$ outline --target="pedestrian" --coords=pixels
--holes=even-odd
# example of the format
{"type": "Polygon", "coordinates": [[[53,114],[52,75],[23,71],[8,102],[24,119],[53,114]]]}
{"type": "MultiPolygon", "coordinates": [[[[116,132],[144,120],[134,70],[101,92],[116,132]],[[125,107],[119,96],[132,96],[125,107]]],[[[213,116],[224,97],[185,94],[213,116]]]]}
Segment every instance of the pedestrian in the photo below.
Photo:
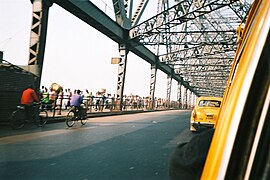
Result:
{"type": "Polygon", "coordinates": [[[90,107],[90,103],[91,95],[92,95],[88,90],[87,88],[83,96],[83,103],[85,104],[87,111],[88,109],[89,105],[90,107]]]}
{"type": "Polygon", "coordinates": [[[100,106],[100,98],[98,97],[96,97],[95,110],[95,111],[99,110],[100,106]]]}
{"type": "Polygon", "coordinates": [[[55,106],[56,94],[55,89],[54,91],[51,87],[50,89],[49,96],[50,106],[51,104],[51,110],[55,108],[55,106]]]}
{"type": "Polygon", "coordinates": [[[59,93],[57,95],[57,100],[56,104],[57,106],[61,106],[62,108],[63,94],[63,90],[62,87],[59,91],[59,93]]]}
{"type": "Polygon", "coordinates": [[[115,95],[114,93],[111,99],[111,107],[110,105],[111,109],[110,109],[112,112],[115,108],[115,102],[116,104],[115,99],[115,95]]]}
{"type": "Polygon", "coordinates": [[[61,115],[61,111],[63,102],[63,88],[61,87],[58,94],[57,95],[56,106],[59,107],[58,110],[59,108],[58,115],[61,115]]]}
{"type": "Polygon", "coordinates": [[[70,107],[70,102],[72,95],[72,93],[70,89],[68,87],[68,92],[67,90],[68,94],[68,99],[67,106],[70,107]]]}
{"type": "Polygon", "coordinates": [[[90,102],[89,101],[90,106],[89,110],[91,111],[89,112],[92,112],[92,108],[94,108],[94,100],[95,96],[92,95],[92,91],[91,93],[90,102]]]}
{"type": "Polygon", "coordinates": [[[44,91],[42,95],[42,108],[47,108],[47,106],[50,102],[49,97],[49,93],[47,88],[45,87],[44,91]]]}
{"type": "Polygon", "coordinates": [[[105,95],[106,94],[103,94],[100,99],[100,104],[99,111],[102,112],[103,112],[105,104],[105,102],[107,98],[105,95]]]}
{"type": "Polygon", "coordinates": [[[69,98],[69,94],[67,89],[66,88],[63,92],[63,109],[65,109],[66,111],[68,104],[69,98]]]}

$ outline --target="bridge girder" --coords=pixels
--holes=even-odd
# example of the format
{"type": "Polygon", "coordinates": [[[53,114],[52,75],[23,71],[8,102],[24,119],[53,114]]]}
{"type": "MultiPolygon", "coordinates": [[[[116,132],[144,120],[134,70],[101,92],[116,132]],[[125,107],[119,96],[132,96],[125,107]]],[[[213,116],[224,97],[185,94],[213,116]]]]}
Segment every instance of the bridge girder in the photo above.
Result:
{"type": "Polygon", "coordinates": [[[163,11],[143,22],[131,28],[130,33],[131,38],[143,44],[150,49],[159,49],[158,53],[159,61],[168,65],[175,70],[175,73],[181,76],[191,86],[198,92],[199,96],[211,93],[219,96],[223,93],[214,90],[210,91],[209,88],[215,89],[215,84],[220,84],[221,90],[224,91],[234,57],[237,46],[237,28],[244,18],[248,10],[251,5],[247,1],[231,0],[184,0],[163,11]],[[201,83],[199,88],[197,87],[202,79],[209,82],[204,83],[204,88],[201,83]]]}
{"type": "MultiPolygon", "coordinates": [[[[129,50],[162,71],[198,96],[210,93],[218,95],[222,94],[220,90],[208,89],[215,83],[224,83],[224,87],[235,52],[237,45],[237,39],[236,28],[243,19],[247,12],[250,6],[246,0],[183,0],[170,8],[168,3],[164,4],[164,11],[141,23],[138,22],[149,0],[142,0],[134,15],[132,17],[132,9],[126,7],[132,6],[132,0],[112,0],[115,6],[114,8],[120,10],[115,13],[116,17],[117,23],[94,5],[91,1],[85,0],[41,0],[50,4],[55,3],[79,18],[119,44],[125,44],[128,52],[129,50]],[[196,77],[203,77],[207,82],[204,88],[197,81],[202,81],[196,77]],[[158,46],[159,52],[150,51],[153,46],[158,46]],[[220,68],[214,69],[213,64],[220,68]]],[[[38,65],[40,60],[36,60],[38,65]]]]}

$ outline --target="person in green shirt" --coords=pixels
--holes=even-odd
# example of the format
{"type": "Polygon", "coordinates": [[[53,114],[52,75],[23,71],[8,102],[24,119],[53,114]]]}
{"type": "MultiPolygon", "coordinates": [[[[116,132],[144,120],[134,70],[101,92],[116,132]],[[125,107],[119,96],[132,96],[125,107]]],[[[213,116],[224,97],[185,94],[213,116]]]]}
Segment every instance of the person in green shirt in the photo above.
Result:
{"type": "Polygon", "coordinates": [[[42,104],[46,105],[45,106],[46,108],[47,104],[49,104],[50,103],[48,90],[45,86],[45,89],[42,95],[42,104]]]}

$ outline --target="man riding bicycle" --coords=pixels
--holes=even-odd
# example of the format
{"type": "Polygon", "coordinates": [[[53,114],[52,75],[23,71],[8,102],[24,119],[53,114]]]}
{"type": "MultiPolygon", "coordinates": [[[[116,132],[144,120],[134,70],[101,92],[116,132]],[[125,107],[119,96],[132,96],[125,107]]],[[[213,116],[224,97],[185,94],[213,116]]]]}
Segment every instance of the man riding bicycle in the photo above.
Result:
{"type": "Polygon", "coordinates": [[[32,118],[32,115],[34,111],[33,102],[39,102],[39,99],[36,93],[33,89],[32,85],[28,85],[26,90],[23,91],[21,99],[21,103],[25,108],[25,119],[30,120],[31,122],[32,118]]]}
{"type": "Polygon", "coordinates": [[[70,105],[75,107],[78,111],[79,113],[83,108],[81,106],[82,102],[83,104],[83,99],[80,93],[82,92],[79,90],[77,90],[76,93],[73,94],[70,101],[70,105]]]}
{"type": "Polygon", "coordinates": [[[87,121],[87,111],[83,103],[83,97],[81,96],[81,92],[82,91],[79,90],[75,91],[71,98],[70,103],[71,107],[68,112],[67,115],[66,119],[66,123],[68,127],[72,127],[74,125],[75,121],[79,121],[80,120],[82,125],[85,125],[87,121]]]}

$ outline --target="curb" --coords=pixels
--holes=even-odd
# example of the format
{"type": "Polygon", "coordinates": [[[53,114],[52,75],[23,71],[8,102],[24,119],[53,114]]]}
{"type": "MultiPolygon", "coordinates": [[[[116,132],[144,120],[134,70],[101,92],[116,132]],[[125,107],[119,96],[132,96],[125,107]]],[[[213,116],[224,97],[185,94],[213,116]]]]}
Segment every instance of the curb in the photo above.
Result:
{"type": "MultiPolygon", "coordinates": [[[[87,118],[101,117],[108,116],[124,115],[129,114],[143,113],[159,111],[166,111],[164,110],[154,110],[156,111],[152,110],[147,111],[141,110],[134,110],[132,111],[124,111],[108,112],[91,113],[87,113],[87,118]]],[[[47,124],[48,123],[52,123],[65,121],[65,116],[60,116],[58,117],[49,117],[47,124]]]]}

